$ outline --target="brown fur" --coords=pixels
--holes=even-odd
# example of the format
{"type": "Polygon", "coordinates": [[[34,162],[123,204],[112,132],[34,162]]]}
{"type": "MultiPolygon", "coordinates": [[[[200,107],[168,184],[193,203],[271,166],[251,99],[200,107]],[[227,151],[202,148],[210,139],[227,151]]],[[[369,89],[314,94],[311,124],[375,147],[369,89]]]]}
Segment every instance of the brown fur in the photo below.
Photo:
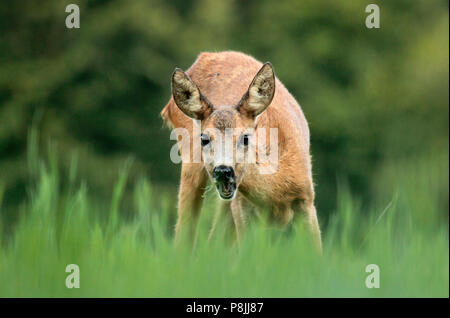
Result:
{"type": "MultiPolygon", "coordinates": [[[[256,128],[278,128],[279,165],[277,173],[262,175],[257,170],[258,163],[250,164],[239,184],[237,197],[232,202],[223,202],[224,207],[221,211],[225,218],[232,218],[238,239],[242,234],[247,221],[246,210],[243,205],[251,204],[256,207],[269,209],[273,219],[286,226],[291,223],[296,215],[302,215],[319,249],[321,248],[320,232],[314,205],[314,194],[309,147],[309,127],[300,106],[280,81],[275,79],[275,93],[269,107],[256,118],[256,128]]],[[[209,103],[218,107],[207,120],[202,120],[202,127],[210,126],[222,129],[229,127],[250,127],[254,122],[247,117],[236,115],[240,112],[231,109],[230,105],[240,104],[257,72],[261,69],[262,63],[247,55],[236,52],[228,51],[217,53],[201,53],[195,62],[186,72],[209,103]]],[[[176,238],[178,241],[183,231],[195,237],[195,223],[201,207],[202,197],[207,180],[207,174],[202,163],[183,163],[182,167],[178,209],[178,219],[176,227],[176,238]]],[[[172,97],[160,115],[173,126],[187,128],[191,133],[191,157],[193,148],[193,136],[192,119],[185,115],[177,106],[172,97]]]]}
{"type": "Polygon", "coordinates": [[[228,110],[221,110],[212,114],[214,127],[219,129],[219,130],[223,131],[227,128],[233,128],[234,120],[234,115],[232,111],[228,110]]]}

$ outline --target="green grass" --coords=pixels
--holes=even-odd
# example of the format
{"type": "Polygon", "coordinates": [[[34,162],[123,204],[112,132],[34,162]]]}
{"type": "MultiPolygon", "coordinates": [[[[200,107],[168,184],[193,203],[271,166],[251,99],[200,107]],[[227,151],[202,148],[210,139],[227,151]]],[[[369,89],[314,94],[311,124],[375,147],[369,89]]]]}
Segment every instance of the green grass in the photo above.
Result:
{"type": "Polygon", "coordinates": [[[14,228],[12,237],[3,240],[0,252],[0,297],[352,297],[449,297],[448,186],[448,154],[394,166],[387,165],[373,185],[374,197],[372,206],[364,207],[347,189],[345,182],[341,183],[337,208],[323,232],[324,252],[322,257],[316,256],[299,230],[295,236],[282,234],[263,222],[257,222],[249,228],[239,249],[220,240],[208,244],[206,238],[216,203],[213,191],[209,196],[200,221],[198,242],[194,251],[185,246],[174,247],[173,242],[174,196],[158,194],[147,181],[141,180],[134,185],[133,205],[123,205],[123,195],[127,180],[127,166],[122,170],[118,182],[111,187],[111,201],[108,205],[98,203],[95,196],[83,182],[77,182],[76,160],[68,173],[67,181],[59,174],[55,157],[51,156],[47,164],[30,157],[30,169],[34,170],[35,181],[30,181],[29,198],[17,212],[21,216],[14,228]],[[67,274],[64,270],[68,264],[79,264],[81,289],[68,289],[65,285],[67,274]],[[368,274],[364,271],[368,264],[377,264],[380,269],[380,289],[367,289],[364,283],[368,274]],[[123,214],[132,216],[124,219],[123,214]]]}

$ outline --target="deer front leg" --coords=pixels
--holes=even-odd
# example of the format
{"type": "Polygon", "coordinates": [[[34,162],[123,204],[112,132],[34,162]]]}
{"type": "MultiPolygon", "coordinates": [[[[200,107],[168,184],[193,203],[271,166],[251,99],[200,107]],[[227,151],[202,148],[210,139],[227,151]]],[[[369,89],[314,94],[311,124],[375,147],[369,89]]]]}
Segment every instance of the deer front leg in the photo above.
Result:
{"type": "Polygon", "coordinates": [[[240,244],[241,240],[242,237],[245,230],[246,222],[247,222],[246,218],[245,203],[245,199],[242,195],[238,193],[235,198],[231,203],[231,210],[234,222],[236,239],[237,243],[240,244]]]}
{"type": "Polygon", "coordinates": [[[178,217],[175,229],[175,244],[180,244],[180,242],[185,240],[194,245],[196,238],[196,229],[201,208],[207,180],[206,174],[203,168],[202,164],[183,164],[182,166],[178,206],[178,217]]]}
{"type": "Polygon", "coordinates": [[[209,235],[208,240],[211,241],[213,240],[219,231],[227,240],[232,237],[235,230],[231,208],[231,203],[226,201],[220,201],[216,213],[214,217],[212,226],[209,235]]]}
{"type": "Polygon", "coordinates": [[[313,203],[311,203],[306,207],[307,215],[307,221],[308,227],[313,239],[315,246],[318,250],[321,254],[322,252],[322,247],[321,232],[319,226],[316,210],[316,209],[313,203]]]}
{"type": "Polygon", "coordinates": [[[245,228],[246,221],[245,217],[245,213],[243,205],[243,197],[238,193],[235,199],[230,202],[226,202],[222,201],[217,212],[213,221],[213,225],[210,232],[209,236],[209,240],[212,240],[215,235],[217,231],[222,231],[226,239],[230,240],[232,242],[236,241],[239,245],[245,228]]]}
{"type": "Polygon", "coordinates": [[[320,254],[322,253],[322,246],[321,233],[318,222],[316,211],[314,204],[311,200],[302,201],[295,209],[300,210],[296,214],[300,217],[302,224],[306,229],[313,244],[320,254]]]}

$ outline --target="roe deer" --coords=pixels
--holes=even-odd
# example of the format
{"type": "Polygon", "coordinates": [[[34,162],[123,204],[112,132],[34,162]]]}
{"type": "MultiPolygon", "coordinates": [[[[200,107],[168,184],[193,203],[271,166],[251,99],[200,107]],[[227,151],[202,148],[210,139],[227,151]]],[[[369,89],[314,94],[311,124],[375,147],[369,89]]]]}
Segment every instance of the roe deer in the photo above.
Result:
{"type": "MultiPolygon", "coordinates": [[[[217,53],[202,52],[195,62],[185,73],[177,68],[172,75],[172,97],[161,113],[162,118],[174,128],[183,128],[189,130],[189,143],[178,142],[180,153],[189,152],[188,158],[183,158],[178,203],[178,218],[175,231],[176,242],[186,235],[195,241],[197,222],[208,177],[215,185],[222,205],[215,218],[210,234],[211,236],[218,222],[228,222],[238,242],[245,228],[247,220],[248,207],[269,210],[271,219],[284,226],[291,224],[297,215],[302,216],[317,248],[321,251],[321,239],[314,201],[314,189],[311,168],[309,133],[308,125],[300,106],[280,81],[276,78],[271,63],[263,64],[251,57],[242,53],[228,51],[217,53]],[[231,146],[245,150],[254,142],[262,131],[268,130],[265,139],[269,140],[270,128],[277,128],[277,169],[272,173],[261,173],[261,169],[265,164],[257,158],[255,162],[237,162],[235,157],[211,156],[218,148],[223,146],[223,136],[228,128],[235,130],[231,146]],[[193,153],[198,150],[202,153],[200,163],[192,160],[193,153]],[[253,133],[246,133],[252,129],[253,133]]],[[[272,149],[271,141],[268,141],[267,152],[272,149]]],[[[260,154],[262,150],[258,148],[256,152],[260,154]]]]}

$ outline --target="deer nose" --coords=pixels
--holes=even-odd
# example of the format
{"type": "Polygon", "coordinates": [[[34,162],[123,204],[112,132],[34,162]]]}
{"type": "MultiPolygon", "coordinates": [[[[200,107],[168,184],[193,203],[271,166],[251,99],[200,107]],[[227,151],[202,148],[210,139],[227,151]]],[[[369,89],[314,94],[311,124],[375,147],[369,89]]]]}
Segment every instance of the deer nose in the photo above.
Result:
{"type": "Polygon", "coordinates": [[[234,180],[234,172],[233,168],[228,166],[221,165],[216,167],[213,170],[213,177],[216,181],[221,182],[227,182],[232,180],[233,178],[234,180]]]}

